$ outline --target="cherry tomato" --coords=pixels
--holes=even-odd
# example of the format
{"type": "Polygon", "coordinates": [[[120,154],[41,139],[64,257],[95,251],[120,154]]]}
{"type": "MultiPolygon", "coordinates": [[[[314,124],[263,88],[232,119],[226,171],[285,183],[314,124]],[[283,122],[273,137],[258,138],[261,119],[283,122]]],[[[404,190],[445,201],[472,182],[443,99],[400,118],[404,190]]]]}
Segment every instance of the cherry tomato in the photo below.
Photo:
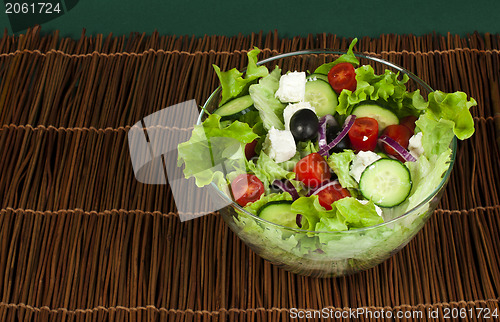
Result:
{"type": "Polygon", "coordinates": [[[333,206],[331,206],[334,202],[343,198],[351,196],[348,190],[342,187],[338,181],[332,185],[324,189],[317,194],[320,205],[324,207],[327,210],[331,210],[333,206]]]}
{"type": "MultiPolygon", "coordinates": [[[[400,124],[398,125],[390,125],[382,132],[400,144],[403,148],[408,149],[409,140],[412,135],[411,131],[405,126],[400,124]]],[[[404,160],[393,148],[386,144],[384,144],[384,148],[385,152],[389,155],[395,156],[399,161],[405,162],[404,160]]]]}
{"type": "Polygon", "coordinates": [[[363,117],[359,118],[356,118],[352,127],[348,133],[351,145],[356,152],[363,151],[374,151],[376,147],[377,143],[378,135],[378,124],[377,120],[369,117],[363,117]]]}
{"type": "Polygon", "coordinates": [[[296,174],[296,179],[304,183],[307,187],[315,188],[325,181],[329,180],[331,175],[329,167],[324,158],[318,153],[312,153],[301,159],[295,166],[294,171],[296,174]]]}
{"type": "Polygon", "coordinates": [[[340,63],[336,65],[331,68],[328,74],[328,80],[333,89],[339,94],[344,88],[353,92],[356,88],[357,84],[355,76],[356,76],[355,70],[353,64],[347,63],[340,63]]]}
{"type": "Polygon", "coordinates": [[[248,160],[249,160],[256,155],[255,149],[257,144],[257,139],[255,139],[255,140],[245,145],[245,155],[247,159],[248,160]]]}
{"type": "Polygon", "coordinates": [[[257,201],[261,196],[264,192],[264,186],[262,182],[255,175],[251,174],[239,174],[231,183],[231,188],[235,201],[241,206],[245,206],[249,203],[257,201]]]}
{"type": "Polygon", "coordinates": [[[400,120],[400,124],[405,126],[409,129],[411,130],[412,136],[416,125],[415,122],[418,118],[416,116],[410,115],[411,116],[407,116],[400,120]]]}

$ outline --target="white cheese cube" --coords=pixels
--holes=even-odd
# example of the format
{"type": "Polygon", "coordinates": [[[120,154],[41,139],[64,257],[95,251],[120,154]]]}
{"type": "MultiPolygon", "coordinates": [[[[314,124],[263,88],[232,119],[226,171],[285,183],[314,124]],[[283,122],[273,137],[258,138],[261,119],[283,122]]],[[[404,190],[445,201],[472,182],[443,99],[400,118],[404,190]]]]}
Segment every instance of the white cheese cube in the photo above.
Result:
{"type": "Polygon", "coordinates": [[[368,166],[374,162],[380,159],[381,157],[375,153],[371,151],[360,151],[355,157],[352,163],[350,172],[349,173],[358,183],[359,181],[362,173],[366,168],[368,166]]]}
{"type": "Polygon", "coordinates": [[[278,130],[272,127],[269,131],[263,144],[263,149],[266,154],[278,163],[281,162],[287,161],[293,157],[296,153],[296,148],[295,141],[291,132],[287,130],[278,130]]]}
{"type": "MultiPolygon", "coordinates": [[[[380,217],[382,217],[382,213],[383,213],[382,209],[376,205],[375,204],[375,209],[377,213],[380,217]]],[[[370,201],[366,200],[357,200],[362,204],[366,204],[370,201]]]]}
{"type": "Polygon", "coordinates": [[[418,159],[424,152],[424,150],[422,144],[422,131],[418,133],[413,135],[409,140],[408,150],[414,157],[418,159]]]}
{"type": "Polygon", "coordinates": [[[296,71],[282,75],[279,81],[279,87],[274,96],[284,103],[289,103],[303,101],[305,96],[305,92],[306,76],[305,72],[297,72],[296,71]]]}
{"type": "Polygon", "coordinates": [[[308,102],[297,102],[299,103],[290,104],[284,109],[283,113],[285,129],[290,131],[290,120],[293,115],[298,111],[302,109],[309,109],[316,113],[315,108],[308,102]]]}

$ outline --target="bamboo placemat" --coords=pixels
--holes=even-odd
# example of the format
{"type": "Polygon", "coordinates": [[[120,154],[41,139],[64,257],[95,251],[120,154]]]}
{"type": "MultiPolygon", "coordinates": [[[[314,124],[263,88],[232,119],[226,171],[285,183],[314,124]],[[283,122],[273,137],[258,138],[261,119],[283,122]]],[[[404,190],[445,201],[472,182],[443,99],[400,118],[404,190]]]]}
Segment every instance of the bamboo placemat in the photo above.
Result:
{"type": "Polygon", "coordinates": [[[180,224],[168,186],[143,185],[135,181],[128,152],[127,131],[136,121],[164,107],[190,99],[202,103],[218,85],[211,65],[215,63],[225,69],[246,65],[246,51],[255,46],[263,49],[263,56],[309,48],[346,49],[351,40],[327,34],[281,39],[274,33],[232,37],[208,36],[202,38],[133,34],[128,37],[83,36],[78,40],[62,38],[57,34],[41,36],[37,27],[18,37],[3,35],[0,45],[0,321],[138,321],[156,319],[167,321],[216,320],[288,320],[295,308],[313,310],[330,309],[340,314],[359,307],[373,313],[360,320],[377,320],[377,312],[406,313],[423,312],[423,319],[432,320],[429,312],[435,312],[442,321],[446,312],[466,312],[466,320],[483,320],[486,310],[500,314],[500,151],[497,143],[499,115],[500,36],[473,34],[467,37],[430,35],[424,37],[387,35],[375,39],[361,38],[356,49],[388,59],[412,71],[436,89],[447,91],[462,90],[477,99],[478,105],[473,112],[477,132],[471,139],[459,143],[456,165],[438,209],[424,228],[401,252],[375,268],[352,276],[330,279],[315,279],[291,274],[269,264],[249,250],[227,227],[217,213],[180,224]]]}

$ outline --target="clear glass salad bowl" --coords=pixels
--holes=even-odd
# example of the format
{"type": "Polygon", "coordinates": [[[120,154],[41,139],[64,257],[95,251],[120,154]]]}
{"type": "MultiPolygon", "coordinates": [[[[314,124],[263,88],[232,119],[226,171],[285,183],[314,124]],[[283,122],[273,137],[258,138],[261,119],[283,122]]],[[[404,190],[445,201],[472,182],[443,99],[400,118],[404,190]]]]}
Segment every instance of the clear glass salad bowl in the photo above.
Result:
{"type": "MultiPolygon", "coordinates": [[[[383,223],[365,228],[334,232],[330,231],[324,232],[289,228],[265,220],[245,210],[212,184],[221,198],[225,198],[230,205],[220,210],[221,215],[231,230],[257,254],[275,265],[294,273],[317,277],[332,277],[346,275],[369,269],[386,260],[401,249],[419,232],[436,208],[443,193],[454,163],[456,152],[456,136],[451,143],[452,154],[450,166],[443,176],[439,185],[429,196],[413,209],[404,213],[392,212],[385,216],[383,223]]],[[[277,65],[282,69],[282,75],[288,71],[312,71],[321,64],[334,60],[345,52],[324,50],[307,50],[278,55],[262,60],[258,64],[267,66],[270,71],[277,65]]],[[[371,65],[379,75],[386,69],[408,75],[410,79],[406,85],[409,90],[419,89],[425,99],[432,88],[412,73],[397,65],[379,58],[356,54],[362,65],[371,65]]],[[[221,97],[220,87],[211,94],[203,109],[212,112],[217,108],[221,97]]],[[[198,123],[199,125],[207,115],[202,111],[198,123]]]]}

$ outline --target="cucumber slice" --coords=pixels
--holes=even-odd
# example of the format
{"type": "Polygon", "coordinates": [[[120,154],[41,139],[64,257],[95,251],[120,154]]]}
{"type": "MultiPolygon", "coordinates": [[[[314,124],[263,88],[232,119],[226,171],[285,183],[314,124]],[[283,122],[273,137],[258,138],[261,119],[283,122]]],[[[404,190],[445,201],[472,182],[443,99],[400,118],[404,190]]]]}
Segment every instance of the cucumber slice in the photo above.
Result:
{"type": "Polygon", "coordinates": [[[329,114],[334,114],[336,106],[338,105],[338,99],[337,95],[332,88],[329,83],[324,81],[320,79],[314,81],[310,81],[306,82],[305,89],[305,96],[304,100],[310,103],[315,108],[316,114],[320,117],[329,114]]]}
{"type": "Polygon", "coordinates": [[[292,201],[284,200],[279,201],[273,201],[266,204],[259,209],[257,215],[263,219],[273,223],[292,228],[299,228],[296,223],[296,218],[297,214],[291,210],[292,201]]]}
{"type": "Polygon", "coordinates": [[[306,77],[306,80],[309,81],[314,81],[318,79],[322,80],[326,82],[328,82],[328,76],[323,74],[315,73],[312,74],[306,77]]]}
{"type": "Polygon", "coordinates": [[[370,117],[376,119],[378,123],[379,127],[379,133],[381,133],[387,126],[395,124],[399,124],[399,120],[397,116],[391,111],[382,105],[374,101],[367,101],[359,103],[354,109],[352,113],[358,117],[370,117]]]}
{"type": "Polygon", "coordinates": [[[242,115],[254,109],[253,102],[250,95],[246,95],[241,97],[234,99],[226,103],[217,109],[214,113],[221,116],[221,121],[235,119],[239,118],[242,115]]]}
{"type": "Polygon", "coordinates": [[[397,160],[384,158],[376,161],[367,167],[362,174],[359,183],[359,187],[362,194],[366,199],[371,200],[377,205],[381,207],[393,207],[398,205],[405,201],[411,191],[412,185],[410,173],[407,167],[401,162],[397,160]]]}

